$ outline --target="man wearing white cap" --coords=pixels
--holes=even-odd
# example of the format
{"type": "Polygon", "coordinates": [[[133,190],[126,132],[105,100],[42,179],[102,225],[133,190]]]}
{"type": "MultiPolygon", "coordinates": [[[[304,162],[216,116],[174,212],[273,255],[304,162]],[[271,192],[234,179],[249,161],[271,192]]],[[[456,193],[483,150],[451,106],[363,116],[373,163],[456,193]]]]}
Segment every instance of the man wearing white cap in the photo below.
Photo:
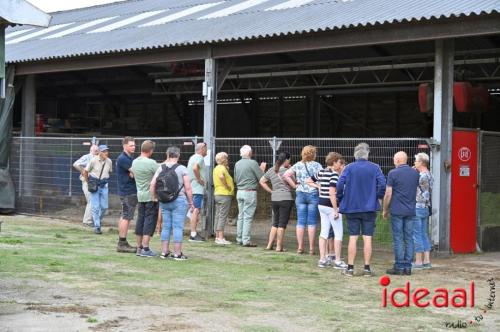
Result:
{"type": "Polygon", "coordinates": [[[85,167],[83,175],[88,184],[88,189],[91,194],[91,199],[92,213],[95,230],[95,234],[102,234],[101,229],[101,221],[108,207],[108,182],[112,168],[112,162],[109,157],[109,148],[105,145],[99,145],[99,155],[90,160],[87,166],[85,167]]]}

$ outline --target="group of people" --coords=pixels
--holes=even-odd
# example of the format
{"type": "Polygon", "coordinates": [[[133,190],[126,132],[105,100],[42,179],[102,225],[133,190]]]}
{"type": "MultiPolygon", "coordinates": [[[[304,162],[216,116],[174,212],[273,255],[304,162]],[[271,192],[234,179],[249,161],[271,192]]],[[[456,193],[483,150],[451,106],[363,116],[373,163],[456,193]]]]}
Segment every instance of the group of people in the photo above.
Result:
{"type": "MultiPolygon", "coordinates": [[[[379,165],[369,161],[369,145],[361,143],[354,148],[354,162],[347,165],[343,156],[336,152],[330,152],[325,159],[325,167],[316,161],[316,147],[308,145],[302,149],[301,160],[292,165],[290,152],[280,152],[274,165],[268,169],[265,162],[258,164],[252,157],[252,148],[245,144],[240,150],[241,159],[234,166],[234,180],[229,171],[229,156],[225,151],[215,154],[216,165],[213,170],[215,216],[214,220],[215,242],[218,246],[232,244],[223,235],[235,191],[238,208],[236,243],[244,247],[257,247],[251,240],[252,225],[257,205],[257,190],[259,185],[272,196],[272,223],[266,250],[285,251],[284,239],[294,200],[297,212],[297,254],[305,254],[304,237],[307,229],[310,256],[315,254],[318,218],[320,220],[318,268],[331,267],[342,270],[346,276],[353,276],[357,239],[361,234],[364,244],[363,253],[364,259],[363,276],[373,276],[370,264],[372,252],[372,239],[375,230],[377,213],[382,207],[384,220],[390,216],[394,244],[395,264],[387,273],[399,275],[410,275],[412,269],[430,268],[430,242],[428,236],[428,219],[431,212],[431,198],[432,178],[429,171],[429,156],[424,153],[416,154],[414,168],[407,165],[407,154],[401,150],[394,157],[395,169],[390,171],[386,180],[379,165]],[[349,236],[347,264],[341,260],[343,233],[343,215],[346,220],[349,236]]],[[[159,164],[151,158],[156,144],[148,139],[142,143],[140,156],[134,159],[135,143],[133,137],[124,137],[123,151],[116,161],[119,194],[122,205],[117,252],[133,252],[142,257],[159,256],[150,247],[150,238],[160,227],[162,247],[160,258],[188,259],[181,251],[185,218],[190,218],[189,241],[196,242],[206,241],[196,230],[207,189],[208,177],[205,161],[208,145],[199,142],[195,147],[195,154],[190,157],[187,167],[179,164],[180,151],[179,147],[168,147],[165,162],[159,164]],[[131,246],[126,240],[129,223],[133,219],[136,205],[139,209],[135,230],[137,247],[131,246]],[[173,237],[173,251],[170,250],[170,238],[173,237]]],[[[83,223],[93,226],[96,234],[101,234],[101,220],[108,206],[108,180],[113,168],[106,145],[91,146],[90,153],[74,163],[74,167],[82,173],[82,186],[87,202],[83,223]]]]}
{"type": "MultiPolygon", "coordinates": [[[[201,143],[196,146],[196,152],[190,159],[188,167],[179,164],[180,152],[179,147],[169,147],[166,152],[166,159],[159,165],[152,157],[156,144],[150,140],[145,140],[141,145],[140,157],[133,159],[136,147],[134,138],[126,136],[122,141],[123,151],[116,160],[115,168],[117,173],[118,191],[122,207],[121,216],[118,224],[119,236],[117,247],[118,252],[130,252],[142,257],[155,257],[159,255],[150,248],[150,241],[155,231],[161,232],[162,250],[160,258],[172,258],[176,260],[187,260],[182,251],[182,244],[184,223],[188,210],[191,216],[191,232],[189,240],[195,242],[205,241],[196,231],[206,181],[204,157],[207,152],[206,143],[201,143]],[[134,218],[136,207],[138,212],[135,228],[137,246],[131,246],[127,240],[129,224],[134,218]],[[173,236],[173,251],[170,251],[170,240],[173,236]]],[[[105,145],[92,145],[89,154],[82,157],[72,165],[81,173],[82,186],[87,202],[86,211],[83,220],[84,225],[93,226],[95,234],[102,234],[101,221],[108,208],[108,189],[110,174],[113,170],[113,165],[109,157],[109,148],[105,145]]]]}

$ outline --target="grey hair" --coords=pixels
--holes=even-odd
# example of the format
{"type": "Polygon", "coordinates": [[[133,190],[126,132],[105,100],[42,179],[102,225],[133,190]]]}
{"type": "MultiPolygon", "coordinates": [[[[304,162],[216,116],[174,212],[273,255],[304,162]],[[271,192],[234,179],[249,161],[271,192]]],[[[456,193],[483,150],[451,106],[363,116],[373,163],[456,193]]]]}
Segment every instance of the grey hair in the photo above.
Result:
{"type": "Polygon", "coordinates": [[[429,167],[430,161],[429,155],[423,152],[422,152],[415,155],[415,160],[422,162],[426,167],[429,167]]]}
{"type": "Polygon", "coordinates": [[[93,143],[90,147],[89,152],[90,150],[90,154],[91,153],[99,151],[98,145],[94,144],[93,143]]]}
{"type": "Polygon", "coordinates": [[[180,148],[175,146],[171,146],[170,148],[169,146],[166,152],[167,158],[179,158],[180,156],[180,148]]]}
{"type": "Polygon", "coordinates": [[[201,143],[197,143],[195,148],[195,152],[197,153],[201,151],[203,147],[204,148],[206,145],[207,147],[206,143],[202,142],[201,143]]]}
{"type": "Polygon", "coordinates": [[[241,147],[240,151],[240,155],[243,157],[248,157],[250,154],[252,150],[252,149],[249,145],[245,145],[241,147]]]}
{"type": "Polygon", "coordinates": [[[366,143],[362,142],[357,145],[354,150],[354,156],[355,160],[362,159],[368,160],[369,152],[370,152],[369,145],[366,143]]]}

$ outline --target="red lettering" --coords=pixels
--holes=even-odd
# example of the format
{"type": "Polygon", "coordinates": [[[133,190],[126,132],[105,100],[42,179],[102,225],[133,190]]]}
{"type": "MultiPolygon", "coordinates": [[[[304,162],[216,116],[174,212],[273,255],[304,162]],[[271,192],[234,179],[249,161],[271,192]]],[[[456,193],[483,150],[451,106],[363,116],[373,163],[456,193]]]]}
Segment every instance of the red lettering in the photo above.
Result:
{"type": "Polygon", "coordinates": [[[435,291],[436,294],[433,296],[432,302],[434,307],[439,308],[444,307],[448,307],[448,290],[444,288],[439,288],[435,289],[435,291]],[[439,304],[438,299],[442,299],[443,301],[441,304],[440,302],[439,304]]]}
{"type": "Polygon", "coordinates": [[[458,289],[453,290],[454,295],[451,298],[451,304],[452,306],[457,308],[460,307],[466,307],[467,305],[467,294],[465,289],[461,288],[456,288],[458,289]],[[456,301],[460,299],[460,303],[456,301]]]}
{"type": "Polygon", "coordinates": [[[409,307],[410,291],[410,283],[406,281],[406,284],[404,288],[396,288],[391,292],[390,299],[392,305],[399,308],[402,307],[409,307]],[[404,296],[404,300],[402,303],[398,303],[395,299],[395,295],[398,293],[402,293],[404,296]]]}
{"type": "Polygon", "coordinates": [[[475,306],[475,285],[474,281],[471,281],[470,286],[470,306],[471,308],[475,306]]]}
{"type": "Polygon", "coordinates": [[[430,302],[428,301],[420,303],[419,301],[426,297],[426,296],[430,294],[429,290],[426,288],[418,288],[413,292],[412,297],[413,303],[417,306],[421,308],[429,306],[430,302]],[[423,294],[418,294],[421,293],[423,294]]]}
{"type": "Polygon", "coordinates": [[[382,307],[387,307],[387,289],[388,288],[384,287],[382,293],[382,307]]]}

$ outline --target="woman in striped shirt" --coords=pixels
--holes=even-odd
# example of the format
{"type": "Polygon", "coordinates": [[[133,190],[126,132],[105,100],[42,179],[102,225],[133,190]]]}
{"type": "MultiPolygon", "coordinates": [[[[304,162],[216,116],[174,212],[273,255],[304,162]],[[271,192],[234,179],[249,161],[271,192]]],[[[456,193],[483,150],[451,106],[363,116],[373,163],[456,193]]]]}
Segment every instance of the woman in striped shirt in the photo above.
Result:
{"type": "Polygon", "coordinates": [[[320,214],[321,224],[321,228],[319,242],[320,259],[317,266],[323,268],[328,266],[332,263],[326,259],[328,252],[328,238],[331,226],[333,227],[334,237],[335,261],[332,266],[337,269],[344,269],[348,266],[344,262],[340,260],[343,232],[342,217],[338,211],[338,206],[336,198],[336,186],[340,173],[345,162],[342,156],[338,153],[334,152],[330,152],[326,158],[326,168],[318,171],[309,181],[309,185],[317,187],[319,191],[319,198],[318,209],[320,214]]]}

